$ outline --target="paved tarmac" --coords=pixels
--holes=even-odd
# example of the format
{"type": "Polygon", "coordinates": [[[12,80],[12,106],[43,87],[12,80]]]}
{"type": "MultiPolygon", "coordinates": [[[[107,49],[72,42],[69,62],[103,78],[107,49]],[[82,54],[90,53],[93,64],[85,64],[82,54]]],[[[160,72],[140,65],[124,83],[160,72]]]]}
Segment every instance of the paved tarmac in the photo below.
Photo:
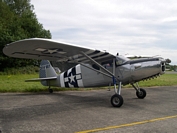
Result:
{"type": "Polygon", "coordinates": [[[110,101],[110,97],[114,94],[113,90],[109,91],[105,90],[83,91],[76,91],[54,92],[53,94],[45,93],[0,93],[0,132],[3,133],[50,133],[48,132],[57,133],[71,133],[75,132],[86,133],[92,132],[105,133],[114,133],[118,132],[125,133],[131,132],[132,133],[147,133],[151,132],[156,133],[177,133],[177,87],[173,87],[159,87],[145,88],[147,92],[147,95],[145,99],[140,99],[136,98],[135,91],[134,89],[122,89],[122,95],[124,99],[124,105],[120,108],[115,108],[111,106],[110,101]]]}

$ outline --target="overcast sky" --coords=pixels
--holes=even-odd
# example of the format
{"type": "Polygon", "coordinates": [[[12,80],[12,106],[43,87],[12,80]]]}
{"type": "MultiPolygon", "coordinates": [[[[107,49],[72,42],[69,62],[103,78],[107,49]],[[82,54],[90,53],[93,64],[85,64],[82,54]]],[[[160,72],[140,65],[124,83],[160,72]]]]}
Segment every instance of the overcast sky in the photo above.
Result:
{"type": "Polygon", "coordinates": [[[50,30],[52,35],[52,39],[59,41],[85,46],[100,50],[105,50],[115,55],[117,52],[122,55],[128,54],[131,55],[147,55],[154,56],[159,55],[165,58],[168,58],[172,60],[172,64],[177,64],[177,1],[175,0],[107,0],[39,0],[31,0],[31,4],[34,5],[35,10],[34,11],[37,16],[38,20],[43,26],[46,30],[50,30]]]}

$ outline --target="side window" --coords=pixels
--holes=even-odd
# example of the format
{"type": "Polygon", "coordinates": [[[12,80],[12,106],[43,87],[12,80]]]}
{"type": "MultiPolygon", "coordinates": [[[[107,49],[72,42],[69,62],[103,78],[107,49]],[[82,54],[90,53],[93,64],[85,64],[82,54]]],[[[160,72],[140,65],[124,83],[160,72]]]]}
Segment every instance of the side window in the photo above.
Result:
{"type": "Polygon", "coordinates": [[[109,63],[102,65],[106,68],[111,67],[111,64],[109,63]]]}
{"type": "Polygon", "coordinates": [[[120,65],[123,64],[123,61],[119,59],[120,60],[116,60],[116,65],[120,65]]]}
{"type": "Polygon", "coordinates": [[[106,68],[111,67],[114,65],[112,63],[114,62],[111,60],[109,61],[103,62],[100,64],[106,68]]]}
{"type": "Polygon", "coordinates": [[[128,61],[129,59],[123,56],[117,56],[116,59],[116,65],[121,65],[128,61]]]}
{"type": "Polygon", "coordinates": [[[93,64],[92,67],[97,70],[100,70],[100,67],[95,64],[93,64]]]}

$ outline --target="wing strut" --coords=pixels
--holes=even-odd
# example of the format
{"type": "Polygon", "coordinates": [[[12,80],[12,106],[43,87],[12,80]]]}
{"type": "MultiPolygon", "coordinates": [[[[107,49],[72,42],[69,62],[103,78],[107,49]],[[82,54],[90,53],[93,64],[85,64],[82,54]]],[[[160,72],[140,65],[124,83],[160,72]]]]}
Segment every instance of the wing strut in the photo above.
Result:
{"type": "MultiPolygon", "coordinates": [[[[109,78],[111,76],[113,80],[114,87],[116,95],[117,93],[120,94],[121,92],[121,83],[119,80],[119,86],[117,91],[116,80],[118,80],[115,76],[115,58],[113,58],[113,72],[112,73],[108,70],[105,68],[100,64],[96,61],[83,52],[81,52],[83,55],[84,56],[97,65],[105,71],[106,73],[104,73],[100,71],[96,70],[99,72],[100,72],[105,75],[106,74],[107,76],[110,75],[109,78]]],[[[93,69],[89,67],[89,68],[93,70],[93,69]]],[[[95,68],[94,70],[96,71],[95,68]]]]}
{"type": "MultiPolygon", "coordinates": [[[[121,107],[123,103],[123,99],[121,95],[120,96],[121,92],[121,86],[122,82],[117,79],[119,78],[115,77],[115,68],[116,70],[115,66],[116,68],[115,63],[115,58],[113,58],[113,71],[112,73],[108,70],[105,68],[100,64],[96,61],[90,57],[82,51],[81,53],[84,55],[82,56],[84,56],[97,65],[105,71],[106,73],[99,71],[90,67],[89,68],[96,71],[100,72],[105,75],[106,74],[107,76],[108,74],[110,78],[111,76],[113,81],[115,93],[111,98],[111,104],[115,107],[121,107]],[[118,80],[118,90],[117,87],[116,80],[118,80]]],[[[87,67],[89,66],[84,65],[87,67]]]]}
{"type": "Polygon", "coordinates": [[[101,71],[95,69],[91,67],[86,65],[87,64],[81,63],[80,62],[81,65],[86,67],[92,70],[102,74],[108,77],[112,78],[112,76],[108,74],[101,71]]]}
{"type": "Polygon", "coordinates": [[[115,73],[112,73],[101,65],[93,59],[83,52],[81,52],[84,56],[97,65],[101,68],[107,73],[110,75],[115,77],[115,73]]]}

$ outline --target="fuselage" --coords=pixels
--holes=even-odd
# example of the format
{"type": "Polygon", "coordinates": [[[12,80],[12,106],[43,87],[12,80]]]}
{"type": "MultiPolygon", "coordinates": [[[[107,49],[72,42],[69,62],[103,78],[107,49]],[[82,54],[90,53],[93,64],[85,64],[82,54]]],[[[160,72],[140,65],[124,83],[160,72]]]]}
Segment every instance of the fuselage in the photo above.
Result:
{"type": "MultiPolygon", "coordinates": [[[[119,56],[118,55],[115,61],[115,77],[117,80],[117,82],[122,82],[123,86],[124,85],[131,83],[135,83],[145,79],[149,79],[165,73],[165,60],[161,58],[145,58],[132,60],[119,56]]],[[[107,86],[113,83],[112,78],[92,69],[89,69],[93,67],[95,69],[94,65],[85,64],[84,66],[80,64],[77,65],[64,72],[59,75],[58,74],[57,80],[51,81],[50,80],[50,84],[51,86],[70,87],[94,87],[107,86]]],[[[107,62],[104,64],[102,64],[105,68],[111,72],[113,72],[113,62],[107,62]]],[[[95,68],[98,69],[100,68],[95,68]]]]}
{"type": "Polygon", "coordinates": [[[120,80],[124,85],[126,84],[138,82],[142,80],[149,79],[165,73],[165,60],[161,58],[143,58],[145,59],[141,59],[131,60],[127,61],[125,64],[121,65],[116,68],[118,76],[120,80]]]}

